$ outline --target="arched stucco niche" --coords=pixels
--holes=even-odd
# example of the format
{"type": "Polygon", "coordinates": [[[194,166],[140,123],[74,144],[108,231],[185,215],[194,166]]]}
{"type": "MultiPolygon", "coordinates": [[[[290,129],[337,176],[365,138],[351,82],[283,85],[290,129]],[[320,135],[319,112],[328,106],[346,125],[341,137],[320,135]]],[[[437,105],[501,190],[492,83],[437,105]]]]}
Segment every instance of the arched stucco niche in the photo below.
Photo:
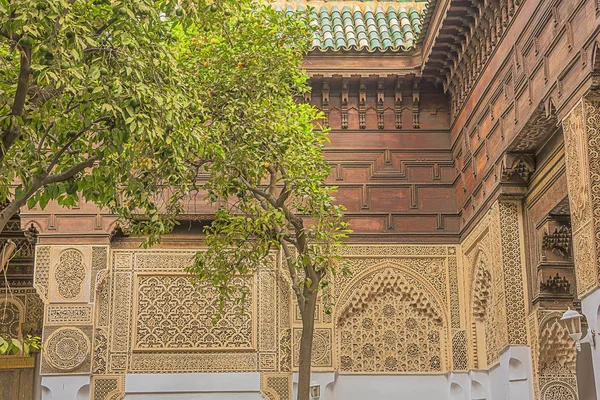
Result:
{"type": "Polygon", "coordinates": [[[509,398],[512,400],[530,400],[530,385],[527,376],[528,376],[527,371],[523,363],[519,360],[515,358],[510,358],[508,371],[509,383],[509,398]]]}
{"type": "Polygon", "coordinates": [[[474,358],[473,363],[476,369],[483,369],[487,367],[489,363],[488,361],[493,357],[490,339],[496,336],[490,331],[494,328],[492,323],[493,313],[490,312],[492,301],[492,283],[493,281],[491,269],[490,258],[485,250],[479,246],[472,268],[471,286],[472,288],[470,295],[471,319],[472,353],[474,358]]]}
{"type": "Polygon", "coordinates": [[[482,384],[475,380],[471,380],[471,399],[474,400],[486,400],[487,398],[486,392],[482,384]]]}
{"type": "Polygon", "coordinates": [[[465,394],[463,389],[458,383],[454,382],[452,382],[450,386],[450,397],[449,395],[450,400],[465,400],[465,394]]]}
{"type": "Polygon", "coordinates": [[[448,331],[447,316],[440,296],[430,284],[415,272],[398,263],[385,262],[366,269],[352,279],[338,298],[335,309],[334,320],[337,324],[336,329],[337,364],[341,373],[392,373],[415,372],[439,372],[447,370],[446,359],[448,331]],[[426,341],[418,340],[426,336],[426,341]]]}

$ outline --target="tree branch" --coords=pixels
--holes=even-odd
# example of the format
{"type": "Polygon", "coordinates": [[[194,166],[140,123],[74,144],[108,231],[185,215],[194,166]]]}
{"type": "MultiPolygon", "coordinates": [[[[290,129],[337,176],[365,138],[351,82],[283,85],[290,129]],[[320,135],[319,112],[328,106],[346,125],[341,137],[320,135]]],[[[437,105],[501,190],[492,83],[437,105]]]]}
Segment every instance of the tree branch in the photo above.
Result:
{"type": "MultiPolygon", "coordinates": [[[[291,194],[292,190],[289,186],[286,180],[284,178],[284,185],[277,199],[276,203],[278,207],[282,207],[285,203],[291,194]]],[[[282,176],[286,176],[287,172],[287,170],[282,166],[281,165],[280,169],[282,176]]]]}
{"type": "Polygon", "coordinates": [[[271,165],[270,164],[267,168],[267,169],[270,175],[270,182],[268,188],[268,192],[270,196],[274,196],[275,194],[277,182],[277,172],[275,168],[271,165]]]}
{"type": "Polygon", "coordinates": [[[118,20],[117,16],[116,17],[110,18],[105,24],[100,27],[95,31],[95,35],[98,36],[102,34],[108,27],[118,20]]]}
{"type": "Polygon", "coordinates": [[[59,182],[66,181],[87,168],[92,166],[97,159],[95,155],[86,160],[70,168],[66,171],[58,174],[49,175],[50,171],[46,171],[43,175],[34,179],[30,188],[21,198],[13,200],[5,208],[0,211],[0,230],[3,229],[9,219],[15,214],[24,206],[26,205],[28,200],[32,196],[41,188],[46,185],[59,182]]]}
{"type": "Polygon", "coordinates": [[[56,153],[52,159],[48,167],[48,172],[50,172],[57,163],[60,158],[64,152],[68,150],[72,144],[82,136],[86,132],[95,125],[103,121],[107,121],[112,117],[108,116],[104,116],[99,118],[95,120],[88,126],[83,128],[68,142],[63,146],[61,150],[56,153]]]}
{"type": "MultiPolygon", "coordinates": [[[[20,66],[17,87],[11,112],[13,116],[23,117],[25,103],[29,86],[29,81],[31,57],[31,47],[20,47],[21,51],[20,62],[20,66]]],[[[18,126],[14,126],[11,120],[10,126],[2,133],[2,142],[0,148],[0,164],[1,164],[5,155],[21,134],[21,130],[18,126]]]]}
{"type": "MultiPolygon", "coordinates": [[[[301,313],[304,313],[305,297],[299,283],[297,273],[293,265],[293,257],[289,248],[289,247],[283,238],[283,236],[280,236],[279,241],[281,245],[284,255],[286,261],[286,265],[292,281],[292,287],[298,299],[298,304],[300,308],[301,313]]],[[[279,229],[280,234],[281,229],[276,227],[276,233],[279,229]]]]}
{"type": "Polygon", "coordinates": [[[97,156],[91,156],[86,160],[76,165],[61,173],[49,175],[42,181],[42,186],[65,181],[70,179],[77,174],[83,171],[87,168],[92,167],[94,163],[98,160],[97,156]]]}

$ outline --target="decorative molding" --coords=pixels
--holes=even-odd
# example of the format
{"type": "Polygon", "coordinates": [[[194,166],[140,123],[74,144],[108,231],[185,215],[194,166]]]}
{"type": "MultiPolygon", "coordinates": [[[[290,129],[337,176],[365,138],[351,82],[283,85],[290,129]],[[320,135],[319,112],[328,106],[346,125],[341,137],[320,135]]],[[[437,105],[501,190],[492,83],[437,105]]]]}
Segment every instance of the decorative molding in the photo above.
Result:
{"type": "Polygon", "coordinates": [[[46,314],[45,325],[88,325],[92,324],[92,307],[88,305],[50,304],[46,308],[46,314]]]}

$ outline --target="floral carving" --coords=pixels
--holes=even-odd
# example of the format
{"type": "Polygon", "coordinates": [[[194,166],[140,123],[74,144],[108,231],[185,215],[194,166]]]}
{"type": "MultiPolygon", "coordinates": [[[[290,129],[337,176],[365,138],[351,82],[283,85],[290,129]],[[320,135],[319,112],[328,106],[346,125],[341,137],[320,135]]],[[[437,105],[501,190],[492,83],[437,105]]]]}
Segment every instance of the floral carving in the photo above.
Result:
{"type": "Polygon", "coordinates": [[[86,277],[86,268],[83,261],[83,254],[79,251],[75,249],[67,249],[60,254],[59,258],[59,262],[56,268],[55,273],[56,284],[58,293],[63,299],[76,299],[81,295],[83,283],[86,277]]]}

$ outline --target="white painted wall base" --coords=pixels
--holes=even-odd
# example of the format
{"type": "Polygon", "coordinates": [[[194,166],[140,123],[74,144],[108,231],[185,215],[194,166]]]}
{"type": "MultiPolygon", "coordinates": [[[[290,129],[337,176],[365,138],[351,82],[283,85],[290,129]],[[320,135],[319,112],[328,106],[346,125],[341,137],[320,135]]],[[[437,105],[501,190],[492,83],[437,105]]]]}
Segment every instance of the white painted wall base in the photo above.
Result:
{"type": "MultiPolygon", "coordinates": [[[[600,332],[600,287],[585,296],[581,301],[582,312],[586,317],[590,329],[594,329],[596,333],[600,332]]],[[[591,356],[594,374],[594,378],[595,394],[597,399],[600,399],[600,335],[595,337],[596,343],[595,349],[593,346],[582,346],[582,351],[591,351],[591,356]]],[[[593,386],[591,381],[587,381],[582,377],[583,379],[578,380],[578,385],[585,388],[593,386]]],[[[584,393],[584,397],[591,397],[589,393],[584,393]]],[[[588,374],[578,374],[578,379],[580,375],[590,376],[588,374]]]]}
{"type": "MultiPolygon", "coordinates": [[[[311,382],[321,386],[321,400],[533,400],[533,390],[529,347],[511,346],[502,352],[499,363],[489,370],[438,374],[384,375],[338,374],[334,372],[313,372],[311,382]]],[[[185,374],[127,374],[125,380],[125,400],[263,400],[260,391],[260,373],[187,373],[185,374]]],[[[42,395],[42,400],[89,400],[89,376],[54,376],[42,378],[42,385],[45,390],[42,395]]],[[[294,374],[294,398],[296,398],[297,382],[297,374],[294,374]]]]}
{"type": "MultiPolygon", "coordinates": [[[[331,372],[314,372],[311,381],[321,386],[321,400],[484,400],[533,400],[533,390],[530,355],[529,347],[523,346],[510,346],[503,351],[500,357],[500,362],[489,370],[439,374],[387,375],[336,374],[331,372]]],[[[297,380],[297,374],[294,374],[294,399],[296,394],[297,380]]]]}
{"type": "Polygon", "coordinates": [[[41,380],[41,400],[86,400],[90,399],[90,376],[66,375],[59,375],[57,376],[43,376],[41,380]]]}
{"type": "Polygon", "coordinates": [[[126,376],[125,385],[125,400],[140,400],[144,399],[155,400],[185,400],[189,399],[202,400],[263,400],[260,391],[260,373],[188,373],[186,374],[130,374],[126,376]]]}

